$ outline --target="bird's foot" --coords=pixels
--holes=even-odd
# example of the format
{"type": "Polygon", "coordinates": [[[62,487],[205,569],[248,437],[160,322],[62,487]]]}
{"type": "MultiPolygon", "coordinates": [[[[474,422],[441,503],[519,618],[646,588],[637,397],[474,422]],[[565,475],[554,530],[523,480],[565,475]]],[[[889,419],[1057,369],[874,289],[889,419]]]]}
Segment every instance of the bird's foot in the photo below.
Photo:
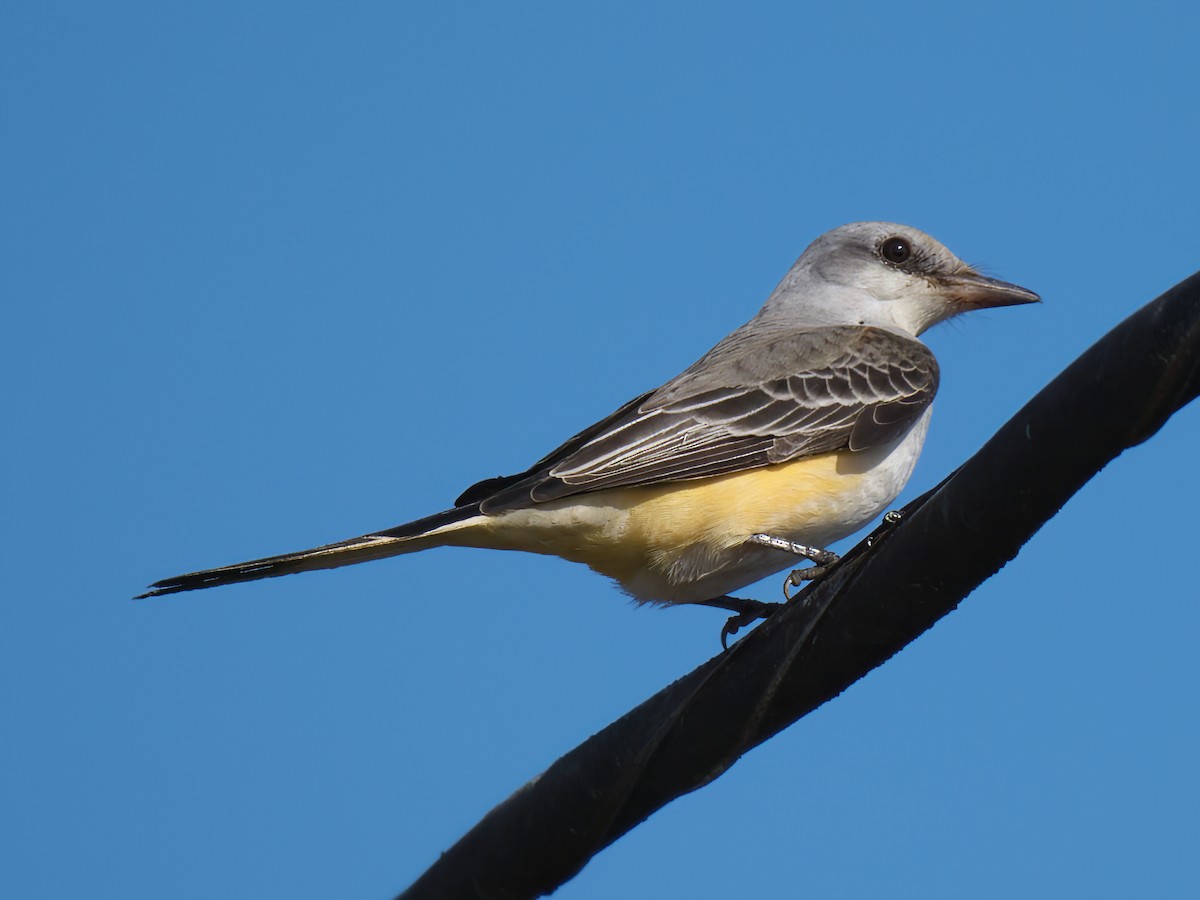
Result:
{"type": "Polygon", "coordinates": [[[703,605],[727,610],[736,613],[728,619],[721,631],[720,638],[723,649],[728,649],[728,639],[744,627],[760,619],[765,619],[784,606],[780,603],[773,603],[727,596],[722,596],[708,600],[699,601],[697,605],[703,605]]]}
{"type": "Polygon", "coordinates": [[[750,537],[751,542],[802,557],[813,562],[814,566],[794,570],[785,578],[783,588],[785,597],[789,602],[793,596],[789,592],[789,588],[799,587],[805,583],[821,577],[840,561],[840,557],[831,551],[764,534],[755,534],[750,537]]]}
{"type": "Polygon", "coordinates": [[[819,579],[829,572],[833,564],[841,559],[835,555],[833,562],[822,565],[816,565],[800,569],[793,570],[785,577],[783,585],[783,592],[786,599],[790,602],[796,595],[790,593],[790,588],[799,588],[807,582],[819,579]]]}

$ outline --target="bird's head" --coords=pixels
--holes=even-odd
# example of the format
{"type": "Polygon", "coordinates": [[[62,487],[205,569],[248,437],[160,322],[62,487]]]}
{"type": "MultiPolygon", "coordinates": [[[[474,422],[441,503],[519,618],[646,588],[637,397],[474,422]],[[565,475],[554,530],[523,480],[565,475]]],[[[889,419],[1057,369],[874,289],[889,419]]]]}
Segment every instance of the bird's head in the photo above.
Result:
{"type": "Polygon", "coordinates": [[[897,328],[915,336],[941,321],[970,310],[1037,302],[1038,295],[1024,288],[980,274],[934,238],[914,228],[888,222],[860,222],[841,226],[818,237],[803,253],[764,306],[763,313],[774,319],[783,318],[822,324],[866,324],[897,328]]]}

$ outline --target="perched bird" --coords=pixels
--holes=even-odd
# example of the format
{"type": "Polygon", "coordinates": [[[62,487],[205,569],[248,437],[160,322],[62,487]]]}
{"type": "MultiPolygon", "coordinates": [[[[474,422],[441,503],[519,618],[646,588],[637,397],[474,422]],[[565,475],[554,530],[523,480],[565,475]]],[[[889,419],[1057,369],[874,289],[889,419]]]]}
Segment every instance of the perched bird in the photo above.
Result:
{"type": "Polygon", "coordinates": [[[1039,296],[1021,287],[983,276],[934,239],[910,226],[864,221],[836,228],[816,239],[802,254],[756,315],[678,376],[625,404],[518,474],[485,480],[467,489],[451,509],[399,526],[333,544],[169,578],[152,585],[145,597],[340,566],[446,545],[529,551],[580,562],[613,579],[638,602],[723,604],[729,593],[794,563],[786,548],[821,562],[821,548],[854,532],[881,514],[902,490],[923,447],[939,376],[936,358],[917,337],[935,324],[965,311],[1035,302],[1039,296]]]}

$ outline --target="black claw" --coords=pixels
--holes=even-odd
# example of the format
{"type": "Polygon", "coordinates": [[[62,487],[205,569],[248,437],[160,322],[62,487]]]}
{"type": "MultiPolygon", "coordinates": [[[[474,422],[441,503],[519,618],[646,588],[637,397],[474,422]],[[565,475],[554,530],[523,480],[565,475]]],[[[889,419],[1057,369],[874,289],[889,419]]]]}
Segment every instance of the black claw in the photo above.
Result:
{"type": "Polygon", "coordinates": [[[790,571],[786,579],[789,584],[794,587],[799,587],[807,582],[815,580],[826,574],[832,564],[823,564],[790,571]]]}
{"type": "Polygon", "coordinates": [[[788,591],[789,587],[798,588],[809,582],[819,579],[826,575],[835,563],[840,562],[840,558],[835,554],[830,553],[832,560],[821,564],[791,571],[784,579],[784,594],[788,601],[793,600],[795,596],[788,591]]]}
{"type": "Polygon", "coordinates": [[[726,621],[721,631],[720,638],[723,649],[728,649],[728,639],[746,626],[760,619],[766,619],[785,604],[760,601],[724,596],[699,602],[699,604],[727,610],[736,613],[726,621]]]}
{"type": "Polygon", "coordinates": [[[724,625],[719,636],[723,650],[728,650],[728,639],[737,633],[744,626],[755,620],[758,617],[748,618],[748,614],[744,613],[730,617],[724,625]]]}

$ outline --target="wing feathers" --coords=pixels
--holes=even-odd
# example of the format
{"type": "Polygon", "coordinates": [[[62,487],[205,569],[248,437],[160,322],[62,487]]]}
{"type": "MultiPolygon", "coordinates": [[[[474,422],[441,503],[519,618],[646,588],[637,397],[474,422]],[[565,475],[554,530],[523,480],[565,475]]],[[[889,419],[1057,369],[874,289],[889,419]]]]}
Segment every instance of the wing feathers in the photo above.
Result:
{"type": "Polygon", "coordinates": [[[491,479],[469,489],[459,501],[480,502],[485,513],[607,488],[652,484],[718,475],[841,449],[861,450],[898,440],[917,420],[933,400],[938,384],[938,367],[930,351],[918,341],[882,329],[857,326],[834,326],[787,333],[741,328],[678,378],[630,403],[605,420],[576,436],[525,472],[509,478],[491,479]]]}

